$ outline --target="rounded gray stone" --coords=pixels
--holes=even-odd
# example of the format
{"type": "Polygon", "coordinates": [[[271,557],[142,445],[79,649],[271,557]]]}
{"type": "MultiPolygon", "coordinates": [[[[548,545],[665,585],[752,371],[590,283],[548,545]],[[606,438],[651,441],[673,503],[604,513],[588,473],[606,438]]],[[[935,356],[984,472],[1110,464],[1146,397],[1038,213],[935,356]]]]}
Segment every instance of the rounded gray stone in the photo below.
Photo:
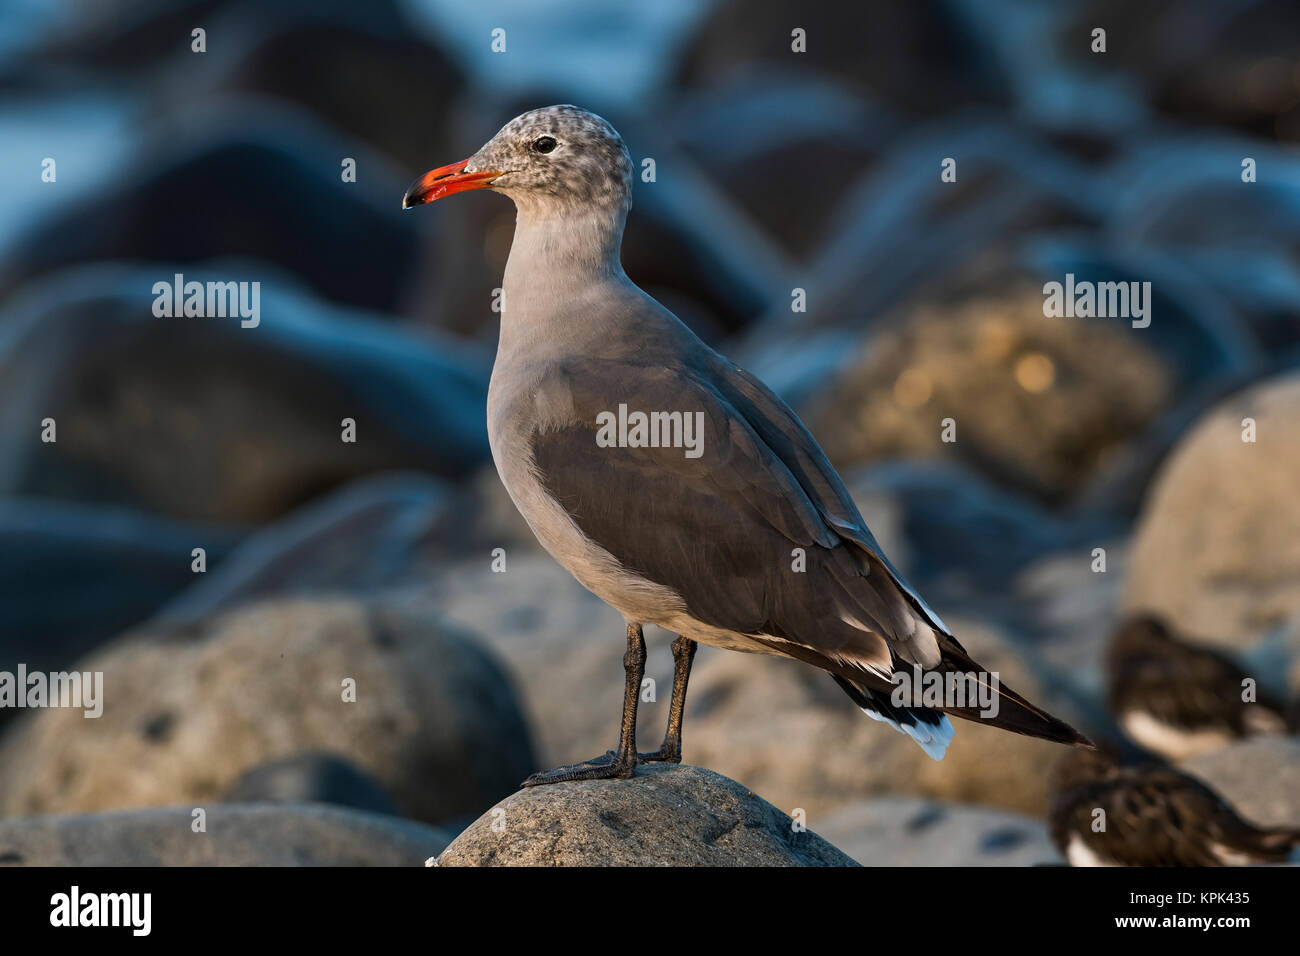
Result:
{"type": "Polygon", "coordinates": [[[436,862],[441,866],[855,866],[854,861],[810,830],[796,831],[791,818],[735,781],[702,768],[659,764],[639,766],[631,779],[571,782],[521,790],[497,804],[456,838],[436,862]]]}
{"type": "Polygon", "coordinates": [[[214,805],[205,809],[205,832],[194,832],[194,807],[171,807],[98,814],[33,817],[0,821],[0,865],[67,866],[419,866],[446,846],[448,837],[442,830],[388,816],[316,804],[250,804],[214,805]]]}

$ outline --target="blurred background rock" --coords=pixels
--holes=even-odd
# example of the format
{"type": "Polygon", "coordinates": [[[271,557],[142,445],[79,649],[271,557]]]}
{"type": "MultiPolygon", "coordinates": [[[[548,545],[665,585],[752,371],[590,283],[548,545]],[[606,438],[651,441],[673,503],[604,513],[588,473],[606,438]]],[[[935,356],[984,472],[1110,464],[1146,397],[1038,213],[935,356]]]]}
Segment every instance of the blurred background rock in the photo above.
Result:
{"type": "MultiPolygon", "coordinates": [[[[629,274],[719,348],[764,378],[800,411],[846,478],[883,545],[977,656],[1007,670],[1009,682],[1088,729],[1108,730],[1099,670],[1104,642],[1121,613],[1157,611],[1190,638],[1242,651],[1300,630],[1300,396],[1300,6],[1286,0],[1037,3],[1032,0],[888,0],[852,3],[378,0],[123,0],[53,4],[16,0],[0,11],[0,670],[103,669],[106,713],[0,711],[0,835],[33,853],[60,832],[93,832],[105,858],[175,812],[47,818],[19,840],[19,818],[220,802],[273,804],[237,827],[245,841],[299,812],[298,833],[328,833],[312,853],[272,846],[269,861],[341,862],[373,820],[300,815],[308,802],[335,803],[337,814],[399,814],[440,830],[401,832],[384,862],[431,854],[533,770],[606,748],[619,695],[620,619],[539,552],[493,475],[483,408],[498,318],[492,307],[514,224],[509,202],[482,196],[403,216],[400,195],[419,172],[464,157],[520,110],[569,100],[608,116],[656,178],[637,182],[623,259],[629,274]],[[1151,324],[1043,317],[1042,283],[1078,280],[1152,282],[1151,324]],[[154,317],[152,284],[180,272],[192,280],[260,281],[262,321],[154,317]],[[341,419],[356,419],[358,441],[340,442],[341,419]],[[339,700],[347,677],[358,680],[357,704],[339,700]],[[939,180],[944,158],[957,159],[957,182],[939,180]],[[807,53],[791,52],[792,29],[807,31],[807,53]],[[57,421],[57,444],[40,440],[45,417],[57,421]],[[1090,51],[1095,27],[1106,29],[1106,53],[1090,51]],[[1242,418],[1256,420],[1256,442],[1241,441],[1242,418]],[[1256,160],[1257,182],[1241,182],[1244,158],[1256,160]]],[[[688,707],[686,760],[731,776],[789,814],[798,808],[860,862],[1042,862],[1049,746],[964,724],[942,765],[862,717],[823,676],[790,663],[702,649],[688,707]]],[[[669,636],[653,632],[648,670],[662,692],[642,709],[646,739],[657,736],[667,708],[669,636]]],[[[161,861],[251,861],[245,843],[217,852],[191,848],[161,861]]],[[[1274,665],[1300,674],[1290,649],[1274,665]]]]}

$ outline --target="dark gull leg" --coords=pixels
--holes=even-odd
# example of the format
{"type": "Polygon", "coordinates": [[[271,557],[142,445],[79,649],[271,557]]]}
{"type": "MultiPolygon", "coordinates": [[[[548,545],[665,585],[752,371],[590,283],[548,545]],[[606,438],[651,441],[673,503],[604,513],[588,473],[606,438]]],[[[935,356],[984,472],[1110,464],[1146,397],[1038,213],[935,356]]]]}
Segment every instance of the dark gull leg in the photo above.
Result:
{"type": "Polygon", "coordinates": [[[637,755],[640,762],[661,762],[680,763],[683,714],[687,687],[693,661],[698,645],[696,641],[680,636],[671,644],[674,661],[674,680],[667,728],[663,743],[659,751],[637,755]]]}
{"type": "Polygon", "coordinates": [[[629,624],[627,630],[627,650],[624,657],[625,675],[625,695],[618,751],[608,751],[602,756],[583,762],[533,774],[521,784],[526,787],[570,781],[595,779],[626,778],[634,775],[637,759],[635,739],[637,709],[646,656],[642,627],[638,624],[629,624]]]}

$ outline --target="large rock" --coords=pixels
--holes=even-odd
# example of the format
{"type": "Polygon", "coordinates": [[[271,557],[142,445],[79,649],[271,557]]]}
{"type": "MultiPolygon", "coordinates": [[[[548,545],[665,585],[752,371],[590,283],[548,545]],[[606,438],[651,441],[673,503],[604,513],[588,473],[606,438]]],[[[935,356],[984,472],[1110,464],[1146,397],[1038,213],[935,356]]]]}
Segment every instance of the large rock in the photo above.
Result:
{"type": "Polygon", "coordinates": [[[921,305],[937,303],[942,309],[961,299],[1001,298],[1025,280],[1015,272],[1012,253],[1026,237],[1061,228],[1089,229],[1103,211],[1097,197],[1104,195],[1087,169],[1047,141],[1020,128],[980,115],[929,125],[899,140],[841,198],[816,259],[798,270],[732,356],[796,406],[855,360],[860,361],[863,334],[890,326],[921,305]],[[961,157],[961,173],[957,183],[941,182],[934,165],[941,156],[961,157]],[[791,290],[796,287],[806,291],[806,311],[794,311],[791,290]]]}
{"type": "Polygon", "coordinates": [[[1170,399],[1171,371],[1133,335],[1097,320],[1048,319],[1043,316],[1042,290],[1022,285],[1008,292],[919,309],[901,328],[868,338],[850,367],[808,403],[805,420],[834,462],[842,466],[897,457],[957,460],[1007,487],[1025,490],[1052,504],[1070,499],[1107,458],[1152,421],[1170,399]],[[956,422],[955,441],[944,442],[941,421],[949,417],[956,422]]]}
{"type": "MultiPolygon", "coordinates": [[[[1057,671],[1070,674],[1076,685],[1086,688],[1099,702],[1104,694],[1100,665],[1104,658],[1106,641],[1118,623],[1117,604],[1127,561],[1127,548],[1124,540],[1101,539],[1044,557],[1020,572],[1010,590],[1012,610],[1023,622],[1023,627],[1036,638],[1035,647],[1057,671]],[[1098,569],[1094,549],[1103,548],[1106,562],[1104,571],[1098,569]]],[[[1000,592],[996,598],[1006,604],[1008,592],[1000,592]]]]}
{"type": "Polygon", "coordinates": [[[108,501],[182,518],[229,522],[264,522],[350,479],[376,471],[413,468],[451,477],[467,473],[488,458],[484,413],[488,363],[484,354],[443,337],[401,331],[369,314],[331,308],[275,272],[183,268],[187,281],[251,279],[261,281],[259,325],[244,328],[238,318],[154,317],[152,286],[182,267],[104,265],[76,269],[30,287],[0,319],[0,493],[108,501]],[[41,441],[45,417],[57,424],[57,442],[41,441]],[[355,421],[355,441],[343,441],[344,419],[355,421]]]}
{"type": "Polygon", "coordinates": [[[997,73],[983,67],[984,57],[943,4],[930,1],[888,0],[869,6],[813,4],[794,10],[777,0],[732,0],[714,5],[681,55],[678,82],[687,86],[705,85],[730,78],[747,67],[760,74],[820,72],[864,95],[876,97],[909,112],[926,113],[953,109],[954,104],[999,100],[1006,92],[997,73]],[[807,54],[792,53],[792,31],[797,26],[806,32],[807,54]]]}
{"type": "Polygon", "coordinates": [[[493,548],[501,547],[510,552],[541,552],[541,547],[531,529],[521,515],[502,483],[494,464],[489,462],[474,475],[460,484],[458,500],[448,510],[447,519],[440,524],[440,533],[430,544],[444,549],[446,559],[462,562],[467,553],[488,554],[493,548]]]}
{"type": "Polygon", "coordinates": [[[1181,767],[1200,778],[1218,792],[1244,816],[1258,825],[1300,827],[1300,738],[1280,736],[1257,737],[1232,744],[1220,750],[1200,755],[1185,762],[1181,767]]]}
{"type": "Polygon", "coordinates": [[[82,670],[103,671],[103,716],[85,720],[81,710],[58,709],[30,712],[0,741],[0,816],[81,812],[217,800],[248,768],[309,749],[328,749],[352,761],[386,787],[406,816],[434,823],[472,813],[512,790],[535,766],[527,730],[506,677],[490,654],[438,616],[393,605],[324,598],[261,603],[182,629],[143,632],[125,637],[79,665],[82,670]],[[344,681],[355,680],[355,702],[343,701],[344,681]]]}
{"type": "Polygon", "coordinates": [[[230,803],[324,803],[376,813],[397,815],[398,811],[392,799],[376,781],[350,761],[326,751],[312,751],[271,761],[253,768],[240,777],[223,795],[223,801],[230,803]]]}
{"type": "MultiPolygon", "coordinates": [[[[60,181],[49,188],[69,197],[18,237],[0,268],[0,292],[8,293],[23,281],[75,264],[101,260],[170,261],[187,274],[200,263],[223,259],[259,260],[299,276],[323,297],[355,307],[393,311],[416,275],[420,225],[401,215],[400,198],[407,183],[400,173],[378,163],[366,164],[356,145],[285,105],[210,102],[190,105],[182,120],[158,131],[156,139],[141,145],[111,189],[102,189],[92,200],[75,194],[60,181]],[[341,181],[340,162],[347,156],[357,157],[362,169],[354,184],[341,181]],[[95,215],[86,215],[85,202],[94,201],[95,215]]],[[[265,279],[266,265],[249,274],[223,276],[227,279],[265,279]]],[[[147,285],[170,278],[170,268],[152,277],[147,285]]]]}
{"type": "Polygon", "coordinates": [[[846,806],[815,822],[819,833],[865,866],[1027,866],[1061,862],[1042,821],[1016,813],[914,798],[885,796],[846,806]]]}
{"type": "Polygon", "coordinates": [[[265,597],[344,591],[355,596],[393,587],[401,581],[422,582],[430,572],[424,565],[425,546],[449,515],[452,493],[448,484],[415,472],[383,474],[361,478],[298,509],[286,517],[248,536],[214,569],[207,572],[160,612],[159,617],[168,623],[189,622],[265,597]]]}
{"type": "Polygon", "coordinates": [[[1052,39],[1044,39],[1044,45],[1059,49],[1071,62],[1097,69],[1096,60],[1105,59],[1108,74],[1123,77],[1130,87],[1139,88],[1157,109],[1177,117],[1187,127],[1212,123],[1230,124],[1252,134],[1288,141],[1300,134],[1292,69],[1300,53],[1300,11],[1290,0],[1260,0],[1244,4],[1225,4],[1215,0],[1158,0],[1136,5],[1119,0],[1103,0],[1074,8],[1060,4],[1063,13],[1052,39]],[[1096,25],[1106,25],[1112,44],[1104,58],[1091,53],[1088,37],[1096,25]]]}
{"type": "Polygon", "coordinates": [[[438,866],[853,866],[853,861],[813,832],[796,830],[792,819],[738,783],[710,771],[690,766],[646,765],[632,779],[576,782],[520,790],[487,812],[452,842],[438,859],[438,866]]]}
{"type": "MultiPolygon", "coordinates": [[[[1013,575],[1032,561],[1066,544],[1066,529],[1060,520],[1028,499],[1001,491],[968,468],[952,463],[891,462],[849,474],[845,480],[857,503],[868,504],[884,499],[893,504],[887,511],[896,523],[892,536],[906,542],[902,563],[888,541],[877,538],[913,584],[923,587],[938,580],[973,593],[1003,590],[1013,575]]],[[[876,531],[875,516],[863,511],[870,526],[876,531]]]]}
{"type": "Polygon", "coordinates": [[[1300,375],[1291,374],[1258,385],[1221,403],[1184,439],[1162,469],[1147,500],[1133,544],[1124,599],[1128,612],[1158,612],[1186,636],[1240,649],[1300,611],[1300,507],[1296,495],[1300,464],[1300,375]],[[1243,419],[1255,420],[1255,442],[1243,441],[1243,419]]]}
{"type": "MultiPolygon", "coordinates": [[[[1165,251],[1173,236],[1158,237],[1160,241],[1117,248],[1106,240],[1072,234],[1050,234],[1029,237],[1018,249],[1014,267],[1038,290],[1047,282],[1063,282],[1068,274],[1075,275],[1076,287],[1083,282],[1150,282],[1150,294],[1145,304],[1148,325],[1135,329],[1123,318],[1043,319],[1052,322],[1112,325],[1128,333],[1162,361],[1173,381],[1173,391],[1181,396],[1213,382],[1237,380],[1258,372],[1264,356],[1237,309],[1215,287],[1202,270],[1165,251]]],[[[1132,221],[1143,219],[1147,211],[1131,185],[1116,198],[1108,211],[1115,229],[1130,230],[1132,221]]],[[[1162,141],[1163,150],[1152,149],[1130,159],[1115,179],[1125,183],[1147,170],[1142,161],[1154,153],[1176,165],[1189,159],[1187,149],[1162,141]]],[[[1199,168],[1220,169],[1209,158],[1192,155],[1199,168]]],[[[1155,192],[1167,184],[1167,180],[1157,184],[1144,177],[1143,182],[1155,192]]]]}
{"type": "MultiPolygon", "coordinates": [[[[104,74],[152,72],[166,67],[168,48],[175,47],[177,53],[191,56],[189,41],[193,24],[203,23],[223,9],[237,5],[242,0],[113,0],[101,3],[78,3],[71,8],[76,15],[56,20],[48,30],[32,38],[31,45],[22,58],[15,57],[11,63],[16,72],[47,61],[62,70],[91,68],[104,74]]],[[[337,0],[324,0],[319,6],[334,6],[337,0]]],[[[293,0],[282,6],[296,6],[293,0]]]]}
{"type": "MultiPolygon", "coordinates": [[[[170,598],[194,583],[191,549],[205,546],[210,561],[219,561],[238,537],[237,533],[209,525],[176,522],[124,509],[95,507],[42,499],[11,498],[0,501],[0,670],[12,671],[19,661],[32,670],[61,670],[102,642],[143,621],[170,598]]],[[[0,725],[15,712],[0,708],[0,725]]]]}
{"type": "Polygon", "coordinates": [[[211,87],[289,100],[311,111],[337,129],[410,166],[410,178],[452,153],[439,110],[447,110],[460,94],[465,82],[455,61],[427,41],[396,0],[376,0],[361,8],[345,3],[263,5],[252,1],[228,5],[209,32],[236,39],[241,47],[226,54],[203,57],[199,67],[211,67],[196,77],[194,85],[182,84],[181,95],[199,101],[212,94],[211,87]],[[420,121],[412,123],[411,103],[420,103],[420,121]]]}
{"type": "Polygon", "coordinates": [[[432,827],[383,815],[312,804],[271,805],[251,803],[204,807],[206,832],[194,833],[194,807],[186,806],[88,815],[35,817],[0,821],[0,865],[129,867],[142,866],[418,866],[447,846],[447,834],[432,827]]]}
{"type": "Polygon", "coordinates": [[[902,121],[879,103],[862,100],[840,86],[819,77],[799,77],[784,72],[738,75],[715,88],[691,91],[671,111],[684,149],[702,164],[707,175],[736,198],[747,214],[778,243],[803,259],[813,258],[828,226],[839,212],[841,196],[902,133],[902,121]],[[798,190],[773,190],[770,185],[791,169],[805,164],[811,154],[817,157],[814,182],[798,190]],[[780,118],[782,136],[770,136],[774,116],[780,118]]]}

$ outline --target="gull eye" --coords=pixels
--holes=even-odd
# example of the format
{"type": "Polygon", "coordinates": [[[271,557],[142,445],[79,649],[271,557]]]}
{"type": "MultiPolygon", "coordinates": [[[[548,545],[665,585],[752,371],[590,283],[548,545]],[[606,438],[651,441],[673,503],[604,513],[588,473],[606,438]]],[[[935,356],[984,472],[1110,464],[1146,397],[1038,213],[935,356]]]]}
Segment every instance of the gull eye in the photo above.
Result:
{"type": "Polygon", "coordinates": [[[552,136],[542,136],[535,140],[531,145],[532,151],[544,154],[552,152],[556,148],[557,142],[552,136]]]}

